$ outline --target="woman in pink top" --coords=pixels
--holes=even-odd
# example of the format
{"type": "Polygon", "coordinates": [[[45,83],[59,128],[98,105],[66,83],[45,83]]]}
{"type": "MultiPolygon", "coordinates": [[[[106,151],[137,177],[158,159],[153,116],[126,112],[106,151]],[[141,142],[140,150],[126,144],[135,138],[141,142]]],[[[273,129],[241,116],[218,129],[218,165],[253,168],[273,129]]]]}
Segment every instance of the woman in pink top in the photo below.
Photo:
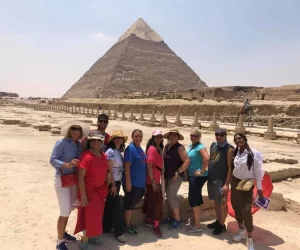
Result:
{"type": "Polygon", "coordinates": [[[149,140],[146,147],[147,159],[147,178],[146,182],[147,192],[144,205],[144,211],[146,214],[146,225],[153,226],[153,233],[158,237],[162,237],[162,233],[159,225],[159,221],[162,220],[163,210],[163,200],[161,184],[161,180],[163,168],[163,142],[162,131],[158,130],[154,130],[152,133],[152,136],[149,140]]]}

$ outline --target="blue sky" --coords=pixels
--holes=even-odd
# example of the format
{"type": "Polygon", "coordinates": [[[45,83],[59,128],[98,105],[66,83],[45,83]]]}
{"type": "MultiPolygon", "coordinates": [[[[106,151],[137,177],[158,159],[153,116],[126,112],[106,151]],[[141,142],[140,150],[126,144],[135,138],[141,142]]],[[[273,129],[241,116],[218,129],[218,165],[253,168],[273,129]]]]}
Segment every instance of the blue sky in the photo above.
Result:
{"type": "Polygon", "coordinates": [[[289,84],[300,84],[300,0],[212,0],[206,1],[198,0],[120,0],[116,1],[88,0],[54,0],[50,1],[40,0],[0,0],[0,91],[16,92],[23,96],[37,96],[60,97],[89,69],[91,65],[109,49],[126,29],[141,16],[165,41],[174,52],[180,57],[210,86],[246,85],[265,86],[277,86],[289,84]]]}

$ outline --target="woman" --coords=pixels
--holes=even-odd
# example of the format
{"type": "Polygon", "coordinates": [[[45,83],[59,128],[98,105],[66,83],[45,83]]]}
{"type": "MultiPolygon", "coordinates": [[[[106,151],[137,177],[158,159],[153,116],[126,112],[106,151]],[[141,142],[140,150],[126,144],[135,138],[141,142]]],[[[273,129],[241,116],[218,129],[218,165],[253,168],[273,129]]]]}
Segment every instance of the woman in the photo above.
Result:
{"type": "Polygon", "coordinates": [[[188,197],[190,206],[193,210],[194,222],[195,223],[194,227],[188,228],[186,232],[193,233],[201,232],[202,230],[200,226],[200,215],[201,211],[200,207],[203,203],[202,192],[203,185],[204,185],[208,178],[207,168],[208,166],[209,156],[206,149],[202,143],[200,142],[201,134],[199,130],[195,129],[190,133],[190,137],[192,144],[188,147],[187,152],[188,156],[190,160],[190,164],[188,168],[189,184],[189,192],[188,197]]]}
{"type": "Polygon", "coordinates": [[[143,138],[143,134],[141,130],[135,129],[132,133],[132,141],[127,147],[124,152],[125,172],[122,179],[122,183],[124,191],[125,196],[124,197],[125,225],[125,232],[131,235],[137,235],[137,231],[135,229],[131,224],[132,211],[139,202],[143,196],[145,191],[146,179],[146,160],[147,158],[145,153],[141,147],[141,143],[143,138]]]}
{"type": "Polygon", "coordinates": [[[121,153],[125,150],[125,144],[128,139],[128,137],[124,135],[122,131],[114,131],[108,139],[108,143],[107,150],[105,153],[107,157],[109,165],[111,169],[112,176],[110,188],[110,191],[106,199],[103,220],[103,228],[104,232],[110,232],[114,229],[114,234],[117,240],[122,243],[126,243],[126,239],[123,234],[124,230],[124,223],[122,219],[120,199],[119,194],[124,166],[123,158],[121,153]]]}
{"type": "Polygon", "coordinates": [[[152,230],[155,236],[162,237],[162,234],[159,223],[162,219],[163,211],[163,198],[162,193],[161,180],[163,169],[163,141],[162,132],[159,130],[155,130],[152,132],[152,136],[149,140],[146,147],[147,157],[147,178],[146,183],[147,195],[145,196],[144,207],[145,205],[144,211],[146,214],[146,225],[154,226],[152,230]]]}
{"type": "Polygon", "coordinates": [[[182,222],[180,217],[179,208],[179,204],[177,198],[177,194],[183,180],[184,173],[190,164],[190,160],[187,154],[183,145],[178,142],[179,140],[183,140],[184,138],[177,129],[171,129],[169,132],[163,135],[163,138],[168,139],[168,143],[164,149],[164,156],[165,170],[164,175],[166,186],[166,194],[168,202],[169,207],[172,212],[173,216],[166,219],[163,223],[169,225],[168,230],[177,230],[182,226],[182,222]]]}
{"type": "Polygon", "coordinates": [[[254,250],[254,246],[252,238],[253,224],[253,219],[251,211],[253,199],[253,182],[250,181],[255,179],[258,195],[261,199],[263,197],[262,190],[262,180],[264,175],[263,164],[263,157],[261,153],[254,149],[250,148],[245,135],[240,133],[236,133],[234,137],[234,141],[237,146],[234,153],[234,166],[232,179],[231,186],[231,200],[233,208],[235,212],[235,218],[237,221],[239,226],[239,230],[238,234],[233,237],[233,240],[237,242],[247,239],[248,250],[254,250]],[[246,181],[252,186],[249,191],[240,190],[239,185],[242,180],[246,181]],[[247,237],[245,232],[244,226],[247,231],[247,237]]]}
{"type": "Polygon", "coordinates": [[[106,181],[109,170],[108,162],[105,154],[101,150],[105,137],[94,130],[87,138],[87,150],[83,153],[78,166],[78,177],[79,189],[78,200],[82,203],[78,208],[77,222],[75,230],[75,234],[84,230],[85,235],[82,239],[80,246],[81,249],[87,250],[93,247],[89,244],[94,244],[101,245],[102,243],[100,236],[102,233],[102,222],[105,200],[108,193],[108,187],[106,181]]]}
{"type": "Polygon", "coordinates": [[[60,210],[60,215],[57,222],[57,244],[56,249],[61,250],[66,250],[68,249],[65,242],[76,242],[76,238],[70,235],[66,231],[66,227],[70,213],[73,208],[77,198],[77,185],[76,170],[82,149],[79,141],[81,138],[89,133],[90,129],[89,125],[85,123],[77,121],[69,121],[64,124],[61,129],[61,134],[65,137],[57,141],[53,149],[50,159],[50,163],[56,169],[54,184],[60,210]],[[69,183],[65,180],[70,179],[69,183]]]}

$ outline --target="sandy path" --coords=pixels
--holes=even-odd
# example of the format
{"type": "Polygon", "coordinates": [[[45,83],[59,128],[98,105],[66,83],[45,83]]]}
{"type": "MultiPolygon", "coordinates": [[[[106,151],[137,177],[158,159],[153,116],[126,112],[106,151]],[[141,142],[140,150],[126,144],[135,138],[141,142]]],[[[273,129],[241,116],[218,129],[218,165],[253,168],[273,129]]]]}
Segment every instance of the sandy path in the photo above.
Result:
{"type": "MultiPolygon", "coordinates": [[[[30,250],[34,247],[43,250],[55,249],[56,221],[59,211],[53,185],[54,170],[49,163],[49,157],[53,146],[58,137],[53,137],[47,132],[39,132],[31,127],[25,128],[0,124],[0,195],[1,199],[0,206],[0,235],[1,249],[10,250],[30,250]]],[[[140,237],[130,237],[127,245],[121,245],[114,240],[111,235],[105,235],[105,245],[99,249],[140,249],[148,250],[153,249],[199,249],[203,247],[214,249],[246,249],[242,244],[233,244],[231,240],[232,233],[236,228],[236,223],[231,223],[232,219],[228,217],[229,232],[218,238],[213,238],[208,230],[205,228],[202,236],[186,234],[184,227],[178,232],[170,232],[164,227],[164,238],[159,240],[153,236],[148,228],[139,227],[140,237]]],[[[257,249],[300,249],[298,239],[300,232],[300,216],[290,212],[260,212],[255,215],[255,224],[259,227],[255,230],[254,237],[257,242],[257,249]]],[[[281,150],[281,153],[293,153],[295,157],[300,158],[299,148],[295,149],[294,145],[289,142],[282,142],[282,146],[270,141],[268,148],[265,142],[255,137],[251,138],[251,142],[255,147],[263,150],[266,154],[281,150]],[[294,151],[290,152],[293,145],[294,151]]],[[[147,139],[153,129],[128,122],[112,121],[109,129],[122,127],[125,133],[129,134],[133,128],[142,128],[147,139]]],[[[75,225],[76,213],[72,212],[68,229],[72,233],[75,225]]],[[[203,134],[203,142],[208,146],[213,134],[203,134]]],[[[48,112],[60,121],[62,114],[48,112]]],[[[32,112],[31,116],[35,118],[44,112],[32,112]]],[[[70,250],[78,249],[76,244],[69,244],[70,250]]],[[[188,130],[183,129],[184,136],[188,136],[188,130]]],[[[0,114],[5,111],[0,108],[0,114]]],[[[185,140],[185,145],[189,142],[185,140]]]]}

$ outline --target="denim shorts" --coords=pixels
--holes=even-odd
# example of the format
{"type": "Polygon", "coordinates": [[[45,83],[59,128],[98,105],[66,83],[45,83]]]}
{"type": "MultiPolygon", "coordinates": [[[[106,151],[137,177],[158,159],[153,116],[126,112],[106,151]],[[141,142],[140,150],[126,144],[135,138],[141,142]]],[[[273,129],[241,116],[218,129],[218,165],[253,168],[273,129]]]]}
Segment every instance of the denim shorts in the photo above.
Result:
{"type": "Polygon", "coordinates": [[[196,207],[201,205],[202,203],[203,205],[202,189],[205,183],[208,179],[208,177],[206,176],[194,177],[196,176],[193,176],[189,177],[189,191],[188,196],[190,207],[196,207]]]}

